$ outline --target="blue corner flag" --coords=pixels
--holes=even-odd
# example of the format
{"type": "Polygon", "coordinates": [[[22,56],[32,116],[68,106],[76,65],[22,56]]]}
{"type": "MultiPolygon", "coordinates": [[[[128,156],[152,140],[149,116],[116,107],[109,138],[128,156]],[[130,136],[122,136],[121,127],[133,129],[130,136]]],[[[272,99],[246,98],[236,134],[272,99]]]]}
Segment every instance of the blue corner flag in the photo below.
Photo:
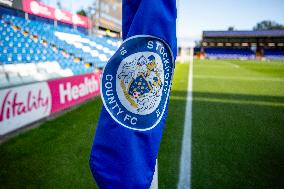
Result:
{"type": "Polygon", "coordinates": [[[176,53],[176,0],[123,0],[122,9],[123,14],[122,29],[124,42],[106,65],[101,78],[101,94],[103,105],[92,148],[90,158],[90,167],[93,175],[99,187],[103,189],[145,189],[150,187],[154,172],[156,160],[167,114],[169,96],[174,68],[176,53]]]}

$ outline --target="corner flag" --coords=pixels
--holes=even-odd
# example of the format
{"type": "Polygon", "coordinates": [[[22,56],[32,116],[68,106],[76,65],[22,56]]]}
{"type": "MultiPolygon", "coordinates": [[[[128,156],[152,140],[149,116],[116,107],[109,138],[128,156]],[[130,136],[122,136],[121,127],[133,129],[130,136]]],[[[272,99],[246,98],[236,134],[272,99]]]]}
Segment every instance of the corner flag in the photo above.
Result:
{"type": "Polygon", "coordinates": [[[123,0],[122,9],[123,15],[122,26],[122,30],[124,42],[106,65],[101,78],[101,94],[103,105],[94,140],[90,157],[90,168],[97,183],[100,188],[114,189],[142,189],[150,187],[155,169],[155,165],[164,126],[167,115],[168,102],[172,79],[176,54],[176,4],[175,0],[123,0]]]}

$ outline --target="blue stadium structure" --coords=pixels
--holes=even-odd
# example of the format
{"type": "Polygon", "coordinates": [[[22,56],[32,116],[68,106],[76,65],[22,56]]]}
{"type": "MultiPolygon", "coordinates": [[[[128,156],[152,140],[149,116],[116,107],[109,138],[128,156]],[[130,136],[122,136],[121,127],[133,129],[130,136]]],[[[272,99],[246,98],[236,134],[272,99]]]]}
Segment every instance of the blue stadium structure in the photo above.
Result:
{"type": "Polygon", "coordinates": [[[200,49],[200,54],[206,58],[219,59],[250,59],[273,60],[284,60],[284,30],[264,30],[262,31],[204,31],[202,39],[202,45],[200,49]]]}
{"type": "Polygon", "coordinates": [[[269,49],[270,48],[266,49],[263,50],[264,56],[265,57],[268,59],[273,60],[284,60],[284,49],[277,49],[271,48],[269,49]]]}
{"type": "Polygon", "coordinates": [[[204,51],[207,57],[219,59],[253,59],[255,58],[255,54],[254,53],[251,49],[247,48],[229,48],[211,47],[207,47],[209,48],[205,48],[204,51]]]}
{"type": "Polygon", "coordinates": [[[98,68],[102,68],[117,49],[121,42],[119,39],[101,36],[89,36],[84,33],[74,28],[57,25],[57,26],[49,23],[36,20],[28,20],[21,16],[11,15],[1,11],[0,28],[0,87],[4,87],[22,83],[46,80],[48,79],[76,75],[91,72],[98,68]]]}

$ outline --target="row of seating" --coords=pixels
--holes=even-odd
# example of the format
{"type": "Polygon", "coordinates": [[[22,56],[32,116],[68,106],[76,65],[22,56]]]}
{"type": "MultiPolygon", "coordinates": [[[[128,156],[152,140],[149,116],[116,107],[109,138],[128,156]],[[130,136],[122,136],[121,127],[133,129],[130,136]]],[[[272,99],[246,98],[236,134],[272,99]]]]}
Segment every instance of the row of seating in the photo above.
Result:
{"type": "Polygon", "coordinates": [[[38,81],[42,81],[50,79],[58,78],[63,77],[73,76],[73,72],[68,68],[62,69],[58,62],[54,61],[50,62],[46,62],[28,63],[8,64],[5,64],[0,66],[0,86],[3,87],[22,84],[27,83],[38,81]]]}
{"type": "Polygon", "coordinates": [[[281,49],[269,48],[271,49],[264,49],[264,56],[266,59],[275,60],[284,60],[284,50],[283,48],[281,49]]]}
{"type": "MultiPolygon", "coordinates": [[[[215,47],[206,47],[208,48],[204,48],[205,56],[206,58],[219,59],[255,59],[255,52],[248,48],[233,48],[215,47]]],[[[264,48],[262,54],[263,58],[273,60],[284,60],[284,49],[282,48],[264,48]]]]}
{"type": "MultiPolygon", "coordinates": [[[[0,87],[29,81],[30,82],[45,79],[53,78],[53,74],[47,71],[42,72],[38,71],[44,63],[46,67],[51,66],[52,70],[54,65],[58,65],[61,71],[57,70],[54,76],[58,77],[59,76],[63,77],[91,72],[98,68],[103,68],[108,60],[115,52],[121,44],[121,40],[113,38],[100,36],[88,36],[72,28],[60,26],[55,26],[51,24],[34,20],[27,20],[23,17],[6,14],[0,14],[1,17],[0,22],[0,65],[3,65],[0,70],[1,78],[1,83],[0,87]],[[14,71],[26,67],[29,69],[35,66],[37,71],[36,77],[26,77],[26,74],[14,71]],[[53,62],[53,64],[48,63],[53,62]]],[[[31,72],[26,72],[29,73],[35,73],[31,72]]]]}
{"type": "MultiPolygon", "coordinates": [[[[10,37],[15,37],[11,40],[8,35],[5,40],[9,42],[9,47],[14,45],[11,41],[17,42],[19,49],[23,45],[17,41],[19,39],[20,31],[24,34],[24,33],[31,38],[32,38],[35,43],[43,43],[47,47],[51,46],[54,51],[58,50],[63,51],[63,55],[76,55],[80,59],[86,62],[105,62],[114,52],[118,47],[120,45],[120,41],[103,37],[89,37],[73,29],[61,27],[56,27],[52,25],[35,21],[28,21],[20,17],[16,17],[8,15],[3,15],[3,21],[10,24],[14,31],[18,32],[16,37],[12,32],[10,37]],[[94,53],[83,51],[87,47],[92,48],[94,53]],[[102,55],[97,57],[97,54],[102,55]],[[89,44],[82,44],[85,42],[89,44]]],[[[3,31],[3,37],[5,37],[5,34],[12,31],[11,28],[7,28],[8,32],[3,31]]],[[[30,46],[33,48],[37,48],[37,44],[32,43],[30,46]]],[[[27,39],[21,41],[26,44],[28,39],[27,39]]],[[[8,44],[2,44],[7,46],[8,44]]],[[[30,40],[27,42],[31,42],[30,40]]],[[[18,51],[14,49],[14,51],[18,51]]]]}
{"type": "Polygon", "coordinates": [[[213,47],[208,47],[204,49],[205,55],[205,57],[209,58],[222,59],[254,59],[255,57],[254,53],[251,49],[247,48],[231,48],[213,47]]]}

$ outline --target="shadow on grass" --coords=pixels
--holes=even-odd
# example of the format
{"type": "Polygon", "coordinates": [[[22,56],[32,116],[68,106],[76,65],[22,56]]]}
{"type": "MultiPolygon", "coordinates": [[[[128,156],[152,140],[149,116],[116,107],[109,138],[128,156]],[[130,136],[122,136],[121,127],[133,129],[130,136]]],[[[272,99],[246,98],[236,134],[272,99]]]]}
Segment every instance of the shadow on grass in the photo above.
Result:
{"type": "MultiPolygon", "coordinates": [[[[237,101],[241,102],[238,104],[242,104],[241,101],[246,102],[250,102],[253,104],[254,102],[258,102],[275,103],[284,104],[284,97],[278,96],[266,96],[258,95],[260,96],[255,95],[239,94],[218,93],[196,92],[193,92],[193,96],[194,100],[203,99],[204,99],[205,102],[207,98],[208,100],[217,99],[223,100],[224,98],[224,102],[230,102],[230,100],[237,101]]],[[[183,98],[187,95],[186,91],[174,91],[171,93],[171,97],[174,98],[179,98],[179,97],[183,98]]]]}
{"type": "MultiPolygon", "coordinates": [[[[283,180],[284,150],[284,131],[283,127],[284,123],[284,97],[229,94],[213,93],[193,92],[193,117],[192,140],[192,188],[266,188],[283,188],[283,180]]],[[[182,99],[187,92],[177,91],[172,92],[172,99],[180,99],[170,103],[184,103],[182,99]]]]}
{"type": "Polygon", "coordinates": [[[180,100],[175,100],[171,98],[177,94],[177,92],[172,90],[171,95],[169,104],[168,115],[164,131],[159,152],[158,163],[158,176],[159,188],[164,189],[172,188],[176,188],[178,180],[179,174],[179,166],[181,150],[184,122],[186,103],[186,92],[180,94],[180,100]]]}
{"type": "MultiPolygon", "coordinates": [[[[194,92],[193,97],[193,107],[192,158],[192,188],[283,188],[283,165],[284,133],[283,129],[284,119],[283,97],[242,95],[194,92]]],[[[22,135],[0,146],[0,178],[1,188],[97,188],[88,168],[88,158],[93,137],[101,106],[101,101],[97,100],[82,106],[77,110],[69,113],[55,120],[49,121],[40,127],[22,135]]],[[[186,101],[186,91],[172,91],[167,120],[159,154],[159,188],[176,188],[179,174],[179,166],[186,101]]]]}
{"type": "Polygon", "coordinates": [[[0,145],[0,178],[1,188],[58,188],[97,188],[90,171],[88,163],[91,146],[102,103],[100,99],[95,99],[81,106],[77,109],[61,116],[56,119],[45,122],[39,127],[22,134],[0,145]]]}

